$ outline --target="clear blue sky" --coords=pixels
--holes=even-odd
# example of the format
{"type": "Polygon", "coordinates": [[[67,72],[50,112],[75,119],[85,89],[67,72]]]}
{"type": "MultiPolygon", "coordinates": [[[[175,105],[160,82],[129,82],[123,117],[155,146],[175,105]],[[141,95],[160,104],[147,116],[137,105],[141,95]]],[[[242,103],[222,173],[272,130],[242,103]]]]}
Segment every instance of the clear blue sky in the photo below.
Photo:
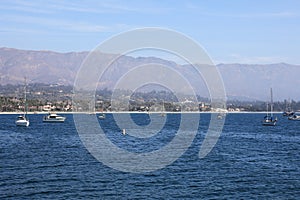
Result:
{"type": "Polygon", "coordinates": [[[226,63],[236,62],[241,63],[267,63],[286,62],[292,64],[300,64],[300,0],[214,0],[176,1],[172,0],[142,1],[135,0],[131,1],[79,0],[32,0],[28,1],[8,0],[1,0],[0,9],[0,47],[7,47],[40,50],[49,50],[63,52],[91,50],[104,40],[111,36],[133,28],[150,27],[162,27],[176,30],[191,37],[203,46],[216,64],[221,62],[226,63]]]}

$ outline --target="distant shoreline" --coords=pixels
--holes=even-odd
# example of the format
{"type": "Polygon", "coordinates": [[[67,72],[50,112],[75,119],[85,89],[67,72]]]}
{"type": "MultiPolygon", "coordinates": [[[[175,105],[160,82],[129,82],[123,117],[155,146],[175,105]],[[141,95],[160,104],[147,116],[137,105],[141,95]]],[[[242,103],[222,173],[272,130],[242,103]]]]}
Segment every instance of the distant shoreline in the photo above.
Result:
{"type": "MultiPolygon", "coordinates": [[[[148,112],[130,111],[111,111],[107,112],[96,112],[92,113],[88,112],[28,112],[27,114],[31,115],[34,114],[40,114],[45,115],[49,113],[66,114],[98,114],[102,113],[109,114],[123,114],[121,113],[127,114],[125,113],[134,114],[159,114],[162,112],[148,112]]],[[[231,112],[213,112],[209,111],[205,112],[195,111],[187,112],[189,111],[179,112],[167,112],[167,111],[163,113],[170,114],[216,114],[220,113],[225,114],[263,114],[268,113],[265,111],[255,111],[251,112],[249,111],[231,112]]],[[[0,112],[0,115],[7,114],[20,115],[24,113],[22,112],[0,112]]],[[[273,114],[281,114],[284,112],[273,112],[273,114]]]]}

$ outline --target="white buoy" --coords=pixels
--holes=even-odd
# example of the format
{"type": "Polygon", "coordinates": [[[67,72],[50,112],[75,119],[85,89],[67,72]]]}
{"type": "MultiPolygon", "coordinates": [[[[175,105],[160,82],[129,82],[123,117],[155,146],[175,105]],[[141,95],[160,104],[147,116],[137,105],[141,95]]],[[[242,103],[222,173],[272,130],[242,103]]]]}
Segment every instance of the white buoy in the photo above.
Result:
{"type": "Polygon", "coordinates": [[[126,135],[126,129],[123,129],[122,131],[123,135],[126,135]]]}

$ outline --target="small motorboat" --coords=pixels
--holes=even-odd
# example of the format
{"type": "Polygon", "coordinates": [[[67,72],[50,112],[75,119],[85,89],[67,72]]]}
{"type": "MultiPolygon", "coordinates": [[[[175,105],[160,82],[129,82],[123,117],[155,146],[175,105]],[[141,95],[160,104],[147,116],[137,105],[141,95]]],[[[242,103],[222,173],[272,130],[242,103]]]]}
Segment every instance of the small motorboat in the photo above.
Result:
{"type": "Polygon", "coordinates": [[[288,117],[289,121],[290,120],[300,121],[300,115],[293,114],[295,115],[288,117]]]}
{"type": "Polygon", "coordinates": [[[106,117],[104,113],[102,113],[97,117],[100,119],[105,119],[106,117]]]}
{"type": "Polygon", "coordinates": [[[49,113],[49,114],[43,117],[43,122],[64,122],[66,118],[66,117],[61,116],[54,113],[49,113]]]}

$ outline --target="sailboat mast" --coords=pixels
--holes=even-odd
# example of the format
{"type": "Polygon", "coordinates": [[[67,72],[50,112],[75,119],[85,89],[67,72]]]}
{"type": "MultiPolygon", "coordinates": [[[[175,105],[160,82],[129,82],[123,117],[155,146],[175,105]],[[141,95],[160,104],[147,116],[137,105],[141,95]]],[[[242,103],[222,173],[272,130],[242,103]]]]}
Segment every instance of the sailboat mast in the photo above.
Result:
{"type": "Polygon", "coordinates": [[[26,76],[25,78],[24,93],[24,112],[26,116],[27,112],[27,95],[26,92],[27,94],[26,87],[27,89],[27,85],[26,76]]]}
{"type": "Polygon", "coordinates": [[[271,111],[271,116],[273,116],[273,95],[272,88],[270,89],[271,97],[271,103],[270,107],[271,111]]]}

